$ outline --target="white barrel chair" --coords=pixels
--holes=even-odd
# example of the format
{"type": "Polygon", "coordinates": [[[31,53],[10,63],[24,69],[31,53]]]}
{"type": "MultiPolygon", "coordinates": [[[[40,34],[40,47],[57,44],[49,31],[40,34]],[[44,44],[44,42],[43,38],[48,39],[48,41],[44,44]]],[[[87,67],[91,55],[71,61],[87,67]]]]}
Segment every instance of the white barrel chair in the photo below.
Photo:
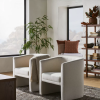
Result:
{"type": "Polygon", "coordinates": [[[24,86],[29,85],[29,90],[30,92],[35,91],[39,91],[39,62],[41,59],[45,59],[51,57],[47,54],[29,54],[31,55],[26,55],[15,57],[13,57],[13,76],[16,77],[16,84],[17,88],[19,86],[24,86]]]}
{"type": "Polygon", "coordinates": [[[50,58],[43,60],[40,61],[40,76],[39,91],[40,95],[52,93],[56,92],[61,91],[61,100],[71,100],[75,99],[80,98],[83,96],[84,88],[84,78],[83,74],[84,76],[83,70],[84,66],[84,62],[83,58],[72,56],[59,56],[61,57],[56,57],[50,58]]]}

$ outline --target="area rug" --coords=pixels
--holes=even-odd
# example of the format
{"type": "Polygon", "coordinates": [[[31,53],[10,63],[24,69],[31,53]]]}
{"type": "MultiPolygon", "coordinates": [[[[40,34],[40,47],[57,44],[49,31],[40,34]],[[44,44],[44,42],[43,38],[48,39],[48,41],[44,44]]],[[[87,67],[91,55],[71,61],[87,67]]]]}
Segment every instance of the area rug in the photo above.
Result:
{"type": "MultiPolygon", "coordinates": [[[[16,89],[16,100],[61,100],[61,98],[60,93],[55,93],[47,95],[42,95],[44,96],[39,95],[39,93],[38,92],[34,92],[30,93],[29,90],[29,88],[27,87],[20,87],[16,89]]],[[[75,100],[100,100],[100,88],[97,88],[88,86],[84,86],[84,96],[81,98],[75,100]]]]}

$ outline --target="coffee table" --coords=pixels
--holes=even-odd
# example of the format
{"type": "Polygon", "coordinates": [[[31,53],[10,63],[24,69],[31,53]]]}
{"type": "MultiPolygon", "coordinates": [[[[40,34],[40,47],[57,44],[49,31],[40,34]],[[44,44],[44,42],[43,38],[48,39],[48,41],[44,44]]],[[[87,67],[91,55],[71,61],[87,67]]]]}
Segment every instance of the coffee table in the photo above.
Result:
{"type": "Polygon", "coordinates": [[[0,100],[16,100],[16,78],[12,77],[6,75],[0,74],[0,100]]]}

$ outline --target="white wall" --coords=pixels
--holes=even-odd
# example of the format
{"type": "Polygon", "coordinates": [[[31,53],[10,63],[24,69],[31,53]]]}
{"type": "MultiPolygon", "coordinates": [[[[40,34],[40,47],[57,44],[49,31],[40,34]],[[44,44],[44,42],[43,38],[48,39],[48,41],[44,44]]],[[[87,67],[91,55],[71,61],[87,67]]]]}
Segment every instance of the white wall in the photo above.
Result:
{"type": "MultiPolygon", "coordinates": [[[[27,23],[31,21],[33,21],[34,22],[37,17],[42,17],[42,16],[47,14],[47,0],[26,0],[27,4],[26,7],[27,5],[26,12],[27,12],[26,15],[27,19],[26,17],[27,20],[27,23]]],[[[13,57],[0,57],[0,73],[5,72],[9,72],[13,70],[13,57]]],[[[29,50],[28,49],[27,54],[31,53],[35,53],[34,52],[33,50],[29,50]]],[[[46,53],[47,52],[46,49],[44,49],[40,52],[42,53],[46,53]]],[[[28,40],[29,38],[27,33],[27,35],[28,40]]]]}
{"type": "MultiPolygon", "coordinates": [[[[35,22],[36,20],[36,18],[41,17],[43,17],[43,15],[47,15],[47,0],[29,0],[29,21],[31,22],[35,22]]],[[[41,51],[41,53],[47,53],[47,49],[43,48],[41,51]]],[[[30,49],[30,53],[34,53],[36,52],[32,49],[30,49]]],[[[45,36],[44,35],[44,37],[45,37],[45,36]]]]}
{"type": "Polygon", "coordinates": [[[53,40],[54,48],[54,52],[50,47],[47,51],[47,53],[48,53],[52,56],[54,56],[58,54],[58,49],[56,41],[57,39],[62,40],[66,40],[67,38],[67,24],[66,26],[67,21],[67,17],[65,18],[66,15],[64,15],[68,13],[66,13],[67,11],[67,7],[72,6],[76,6],[83,5],[83,0],[47,0],[47,15],[49,20],[47,22],[48,26],[49,24],[53,27],[53,31],[49,31],[48,33],[48,37],[51,37],[53,40]]]}
{"type": "Polygon", "coordinates": [[[11,57],[0,57],[0,73],[4,72],[8,72],[12,71],[13,65],[13,58],[11,57]]]}

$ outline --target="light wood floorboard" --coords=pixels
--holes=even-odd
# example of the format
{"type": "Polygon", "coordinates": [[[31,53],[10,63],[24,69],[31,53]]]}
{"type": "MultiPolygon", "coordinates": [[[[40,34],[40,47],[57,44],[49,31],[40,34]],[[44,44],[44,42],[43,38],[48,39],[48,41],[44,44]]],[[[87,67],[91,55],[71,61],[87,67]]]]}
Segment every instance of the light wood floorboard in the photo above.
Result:
{"type": "MultiPolygon", "coordinates": [[[[95,87],[100,88],[100,76],[96,76],[96,77],[93,75],[89,75],[89,77],[86,77],[85,73],[84,75],[84,85],[95,87]]],[[[1,74],[8,75],[9,76],[13,76],[13,72],[8,72],[6,73],[0,73],[1,74]]]]}
{"type": "Polygon", "coordinates": [[[95,75],[89,75],[87,78],[85,74],[84,73],[84,85],[95,87],[100,88],[100,76],[96,76],[95,78],[95,75]]]}
{"type": "Polygon", "coordinates": [[[5,73],[0,73],[1,74],[8,75],[9,76],[13,76],[13,72],[3,72],[5,73]]]}

